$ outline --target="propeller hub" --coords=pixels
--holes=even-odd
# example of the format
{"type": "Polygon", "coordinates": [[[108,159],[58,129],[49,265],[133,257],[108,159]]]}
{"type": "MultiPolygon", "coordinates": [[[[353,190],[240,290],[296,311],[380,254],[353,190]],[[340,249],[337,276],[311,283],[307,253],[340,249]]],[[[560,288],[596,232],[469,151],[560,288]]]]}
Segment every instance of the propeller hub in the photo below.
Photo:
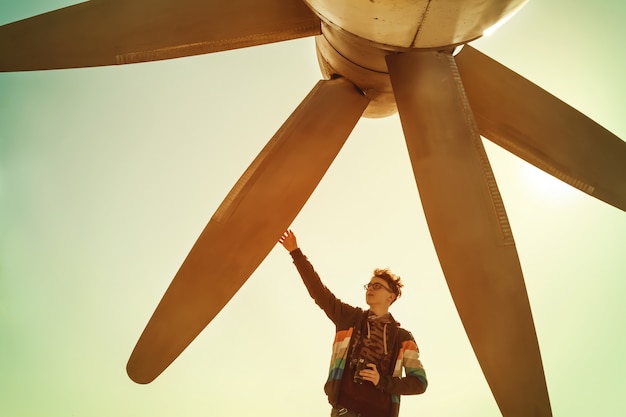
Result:
{"type": "Polygon", "coordinates": [[[364,114],[365,117],[385,117],[396,113],[397,109],[385,59],[386,55],[410,51],[416,49],[452,52],[458,46],[482,36],[484,32],[519,9],[528,0],[415,0],[375,1],[366,2],[354,0],[303,0],[321,19],[322,34],[316,37],[317,56],[324,77],[329,78],[340,76],[347,78],[363,91],[371,101],[364,114]]]}
{"type": "Polygon", "coordinates": [[[328,79],[340,76],[349,80],[362,90],[365,95],[371,100],[363,115],[365,117],[375,118],[389,116],[397,112],[393,91],[385,60],[386,55],[394,52],[385,50],[369,41],[323,23],[322,24],[322,34],[316,37],[317,56],[321,71],[324,77],[328,79]]]}

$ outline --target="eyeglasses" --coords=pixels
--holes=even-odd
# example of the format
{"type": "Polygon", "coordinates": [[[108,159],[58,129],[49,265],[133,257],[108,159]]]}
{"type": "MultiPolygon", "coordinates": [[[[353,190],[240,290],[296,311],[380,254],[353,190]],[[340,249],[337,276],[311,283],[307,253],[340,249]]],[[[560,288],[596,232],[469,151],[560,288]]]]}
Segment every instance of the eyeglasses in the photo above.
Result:
{"type": "Polygon", "coordinates": [[[383,288],[389,292],[393,293],[393,291],[387,287],[381,284],[381,283],[376,282],[374,283],[369,283],[364,285],[364,289],[367,290],[371,289],[374,290],[378,290],[382,288],[383,288]]]}

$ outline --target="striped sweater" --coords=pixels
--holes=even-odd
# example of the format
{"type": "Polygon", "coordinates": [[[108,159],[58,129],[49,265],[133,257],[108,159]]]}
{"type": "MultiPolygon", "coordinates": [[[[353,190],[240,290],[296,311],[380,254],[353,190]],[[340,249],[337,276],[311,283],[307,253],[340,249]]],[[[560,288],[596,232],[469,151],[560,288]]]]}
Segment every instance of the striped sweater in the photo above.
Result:
{"type": "MultiPolygon", "coordinates": [[[[339,406],[338,401],[341,382],[347,363],[350,348],[355,330],[367,317],[368,311],[344,303],[333,294],[328,288],[324,286],[315,270],[299,248],[290,253],[297,268],[309,293],[316,303],[336,326],[336,335],[334,340],[328,378],[325,384],[324,389],[332,406],[339,406]]],[[[381,375],[377,387],[391,395],[391,410],[388,417],[397,417],[399,412],[400,395],[415,394],[421,394],[426,390],[427,384],[426,374],[419,358],[419,350],[411,333],[398,326],[398,334],[392,352],[392,357],[396,359],[389,375],[381,375]],[[405,374],[403,378],[403,368],[405,374]]],[[[393,324],[398,325],[392,318],[393,324]]]]}

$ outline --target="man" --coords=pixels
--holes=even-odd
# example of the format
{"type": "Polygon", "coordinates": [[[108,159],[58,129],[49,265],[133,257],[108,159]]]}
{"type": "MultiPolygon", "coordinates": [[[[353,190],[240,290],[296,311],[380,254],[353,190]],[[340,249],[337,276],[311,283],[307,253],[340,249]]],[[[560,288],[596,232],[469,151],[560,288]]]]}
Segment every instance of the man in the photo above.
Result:
{"type": "Polygon", "coordinates": [[[336,326],[336,336],[334,341],[329,375],[324,387],[332,408],[331,417],[398,417],[401,395],[424,393],[427,386],[426,374],[420,361],[418,348],[410,332],[400,327],[389,313],[389,308],[401,295],[402,281],[387,269],[376,269],[369,283],[365,285],[368,311],[342,302],[324,286],[315,270],[299,248],[294,232],[287,230],[278,241],[290,254],[310,295],[336,326]],[[405,377],[401,376],[404,367],[405,377]]]}

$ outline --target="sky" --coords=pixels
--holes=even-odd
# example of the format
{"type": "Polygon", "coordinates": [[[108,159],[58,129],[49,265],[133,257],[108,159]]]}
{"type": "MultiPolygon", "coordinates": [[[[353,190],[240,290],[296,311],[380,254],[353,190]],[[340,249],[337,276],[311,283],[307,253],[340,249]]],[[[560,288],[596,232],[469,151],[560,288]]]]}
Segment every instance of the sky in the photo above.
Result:
{"type": "MultiPolygon", "coordinates": [[[[104,68],[0,74],[0,415],[13,417],[130,416],[136,417],[261,415],[313,417],[330,413],[324,391],[334,327],[309,297],[287,253],[278,244],[226,307],[177,360],[150,385],[136,385],[125,373],[125,364],[143,328],[201,230],[246,167],[320,77],[312,38],[258,47],[161,62],[104,68]]],[[[491,417],[500,415],[455,311],[425,223],[397,115],[382,119],[362,119],[313,195],[292,225],[300,244],[328,286],[346,302],[364,306],[363,285],[375,267],[390,267],[406,281],[404,296],[392,308],[392,315],[416,337],[431,385],[424,395],[403,397],[400,415],[491,417]]],[[[626,213],[555,180],[485,139],[485,145],[509,215],[533,311],[554,416],[626,416],[626,331],[623,323],[626,316],[626,213]]],[[[472,45],[550,92],[625,139],[626,58],[622,54],[626,5],[623,1],[534,0],[491,36],[472,45]]],[[[3,0],[0,4],[0,25],[74,3],[60,0],[3,0]]]]}

